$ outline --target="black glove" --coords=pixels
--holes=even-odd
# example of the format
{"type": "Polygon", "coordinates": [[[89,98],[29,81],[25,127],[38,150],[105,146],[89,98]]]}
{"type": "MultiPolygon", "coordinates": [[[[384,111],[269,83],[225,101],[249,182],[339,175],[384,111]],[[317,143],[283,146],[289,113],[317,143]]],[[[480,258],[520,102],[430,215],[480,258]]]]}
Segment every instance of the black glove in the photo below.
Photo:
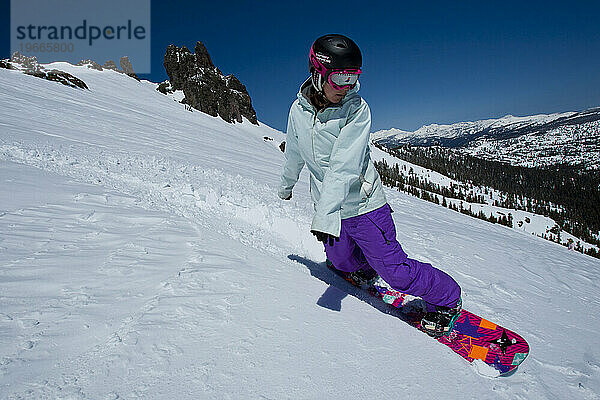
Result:
{"type": "Polygon", "coordinates": [[[329,247],[334,245],[334,240],[338,242],[339,242],[339,237],[336,237],[327,233],[322,232],[313,230],[311,230],[311,232],[317,239],[325,244],[329,243],[329,247]]]}

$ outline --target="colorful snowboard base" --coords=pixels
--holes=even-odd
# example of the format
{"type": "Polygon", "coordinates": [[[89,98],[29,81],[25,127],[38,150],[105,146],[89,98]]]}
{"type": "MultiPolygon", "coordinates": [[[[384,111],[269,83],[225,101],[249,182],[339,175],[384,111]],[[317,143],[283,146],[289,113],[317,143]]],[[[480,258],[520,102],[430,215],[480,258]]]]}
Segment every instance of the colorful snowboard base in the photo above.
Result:
{"type": "MultiPolygon", "coordinates": [[[[463,309],[454,324],[453,329],[446,335],[435,340],[447,346],[470,363],[479,360],[498,371],[498,376],[505,376],[512,375],[529,354],[529,345],[522,337],[514,332],[463,309]]],[[[383,283],[380,279],[368,287],[362,287],[370,294],[381,299],[385,303],[389,304],[401,311],[406,322],[421,330],[420,321],[425,312],[423,307],[424,303],[421,299],[392,289],[378,283],[383,283]]],[[[349,273],[335,269],[328,259],[326,266],[339,276],[357,287],[361,287],[360,283],[353,281],[349,273]]]]}

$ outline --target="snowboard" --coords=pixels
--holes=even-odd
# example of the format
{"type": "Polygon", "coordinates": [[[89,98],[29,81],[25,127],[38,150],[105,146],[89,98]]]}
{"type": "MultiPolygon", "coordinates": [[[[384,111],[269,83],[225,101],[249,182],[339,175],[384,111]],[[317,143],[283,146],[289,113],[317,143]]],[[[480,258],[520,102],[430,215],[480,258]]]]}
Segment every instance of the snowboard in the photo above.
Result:
{"type": "MultiPolygon", "coordinates": [[[[495,323],[489,321],[464,309],[462,309],[453,326],[452,330],[445,335],[434,339],[451,349],[470,363],[479,360],[497,370],[497,376],[503,376],[512,375],[529,354],[529,345],[520,335],[495,323]]],[[[365,287],[354,281],[348,273],[336,269],[328,259],[326,264],[329,269],[353,285],[365,290],[371,295],[398,309],[407,323],[422,331],[420,322],[425,313],[423,306],[425,302],[419,298],[397,291],[389,287],[379,278],[372,285],[365,287]]]]}

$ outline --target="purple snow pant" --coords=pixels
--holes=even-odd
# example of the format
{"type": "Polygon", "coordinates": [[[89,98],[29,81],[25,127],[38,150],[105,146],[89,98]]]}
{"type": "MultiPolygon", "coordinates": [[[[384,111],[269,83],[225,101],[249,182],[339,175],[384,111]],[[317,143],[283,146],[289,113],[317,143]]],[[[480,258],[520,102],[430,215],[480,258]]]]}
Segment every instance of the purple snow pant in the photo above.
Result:
{"type": "Polygon", "coordinates": [[[409,258],[396,239],[396,232],[390,206],[387,204],[377,209],[365,214],[341,220],[341,227],[340,240],[335,242],[333,246],[325,245],[326,255],[337,269],[347,272],[353,272],[359,269],[367,269],[371,267],[393,288],[404,293],[420,297],[428,303],[441,306],[454,307],[460,298],[461,290],[459,286],[449,275],[427,263],[423,263],[409,258]]]}

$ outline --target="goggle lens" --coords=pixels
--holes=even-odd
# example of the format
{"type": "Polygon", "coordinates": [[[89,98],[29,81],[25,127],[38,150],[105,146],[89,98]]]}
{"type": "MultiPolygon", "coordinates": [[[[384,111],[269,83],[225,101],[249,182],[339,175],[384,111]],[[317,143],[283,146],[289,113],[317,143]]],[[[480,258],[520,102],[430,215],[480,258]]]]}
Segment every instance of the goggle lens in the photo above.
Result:
{"type": "Polygon", "coordinates": [[[334,89],[339,90],[347,88],[351,88],[355,85],[359,78],[361,71],[359,70],[355,70],[353,71],[346,71],[332,72],[329,76],[329,82],[334,89]]]}

